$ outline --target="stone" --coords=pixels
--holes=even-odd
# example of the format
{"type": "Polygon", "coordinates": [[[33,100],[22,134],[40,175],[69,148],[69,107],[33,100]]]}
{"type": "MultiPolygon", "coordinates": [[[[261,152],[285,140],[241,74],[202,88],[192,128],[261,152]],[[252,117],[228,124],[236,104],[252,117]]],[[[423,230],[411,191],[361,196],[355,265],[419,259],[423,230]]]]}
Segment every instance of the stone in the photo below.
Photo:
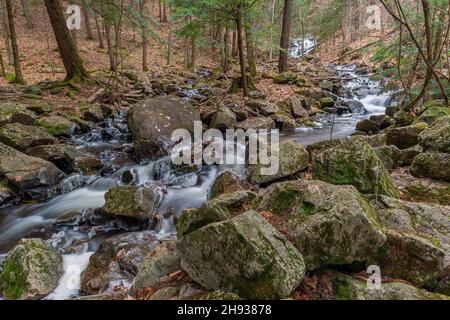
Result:
{"type": "Polygon", "coordinates": [[[442,108],[446,107],[444,101],[445,100],[430,100],[423,104],[423,105],[416,107],[416,113],[418,116],[422,115],[425,111],[433,107],[442,108]]]}
{"type": "Polygon", "coordinates": [[[305,105],[304,100],[300,99],[300,97],[299,96],[295,96],[293,97],[292,97],[286,102],[290,109],[292,115],[296,118],[308,117],[309,116],[309,112],[305,109],[305,105]]]}
{"type": "Polygon", "coordinates": [[[260,212],[270,212],[277,217],[277,225],[288,234],[289,238],[303,255],[308,270],[313,270],[322,266],[331,265],[345,265],[360,261],[368,261],[387,240],[375,211],[358,191],[352,186],[336,186],[321,181],[297,180],[274,184],[262,192],[253,202],[253,208],[260,212]]]}
{"type": "Polygon", "coordinates": [[[369,133],[374,134],[378,133],[380,130],[380,129],[379,125],[375,122],[369,119],[365,119],[360,121],[359,121],[356,126],[356,129],[360,131],[369,133]]]}
{"type": "Polygon", "coordinates": [[[120,186],[111,188],[105,195],[105,204],[102,210],[102,213],[109,216],[117,216],[133,218],[143,221],[146,221],[152,218],[162,199],[162,195],[156,186],[141,187],[135,186],[120,186]]]}
{"type": "Polygon", "coordinates": [[[177,246],[181,256],[181,267],[198,283],[210,290],[219,290],[233,293],[245,299],[280,299],[289,296],[299,285],[304,278],[305,268],[302,256],[289,241],[257,213],[253,211],[249,211],[231,219],[209,225],[193,232],[180,239],[177,246]]]}
{"type": "Polygon", "coordinates": [[[31,126],[26,126],[19,123],[11,123],[7,124],[0,128],[0,141],[5,144],[18,150],[23,152],[28,148],[43,145],[57,144],[59,141],[45,130],[39,127],[31,126]]]}
{"type": "Polygon", "coordinates": [[[222,300],[224,301],[241,300],[241,298],[237,295],[236,294],[219,291],[214,291],[203,295],[197,298],[197,300],[213,300],[218,301],[222,300]]]}
{"type": "Polygon", "coordinates": [[[236,114],[226,107],[220,107],[218,111],[214,113],[209,123],[209,127],[211,128],[218,129],[222,131],[224,131],[227,129],[232,129],[236,123],[237,122],[237,118],[236,114]]]}
{"type": "Polygon", "coordinates": [[[244,121],[237,123],[235,126],[236,129],[241,129],[245,131],[249,129],[262,130],[260,129],[267,130],[274,129],[276,128],[275,123],[272,119],[265,117],[251,117],[253,118],[249,118],[244,121]]]}
{"type": "Polygon", "coordinates": [[[395,121],[395,125],[398,127],[402,127],[411,125],[414,121],[415,119],[413,115],[409,112],[405,111],[397,111],[393,116],[393,117],[395,121]]]}
{"type": "Polygon", "coordinates": [[[0,206],[4,205],[6,203],[10,200],[14,199],[17,195],[15,191],[13,189],[5,179],[0,178],[0,206]]]}
{"type": "Polygon", "coordinates": [[[262,100],[251,100],[247,102],[247,106],[254,111],[259,113],[263,115],[264,116],[269,116],[278,112],[279,110],[278,106],[276,104],[262,100]]]}
{"type": "Polygon", "coordinates": [[[3,271],[0,275],[0,280],[3,296],[9,300],[34,300],[43,298],[52,292],[57,286],[60,278],[63,274],[63,261],[61,253],[54,249],[44,241],[40,239],[22,239],[6,257],[3,263],[3,271]]]}
{"type": "Polygon", "coordinates": [[[333,148],[328,149],[315,155],[312,161],[312,169],[314,178],[338,185],[354,185],[361,193],[370,193],[383,194],[398,198],[399,192],[383,163],[373,148],[367,142],[355,140],[345,140],[339,145],[333,148]]]}
{"type": "Polygon", "coordinates": [[[324,97],[319,100],[321,108],[323,109],[326,108],[333,108],[335,105],[335,101],[330,97],[324,97]]]}
{"type": "Polygon", "coordinates": [[[233,172],[231,171],[225,171],[218,176],[214,182],[211,188],[210,193],[210,198],[212,199],[222,194],[227,193],[232,193],[236,191],[249,189],[249,186],[246,181],[233,172]]]}
{"type": "Polygon", "coordinates": [[[375,152],[382,161],[387,170],[392,170],[396,168],[397,168],[399,162],[401,157],[401,152],[397,147],[393,145],[388,145],[390,146],[383,146],[375,148],[374,149],[375,152]]]}
{"type": "Polygon", "coordinates": [[[362,103],[358,100],[348,100],[343,103],[344,106],[347,106],[351,113],[358,114],[362,115],[367,113],[367,111],[362,103]]]}
{"type": "Polygon", "coordinates": [[[450,181],[450,154],[448,153],[428,152],[430,153],[423,153],[416,156],[410,169],[410,172],[414,175],[418,177],[426,177],[439,180],[450,181]]]}
{"type": "Polygon", "coordinates": [[[423,152],[423,148],[421,146],[417,145],[406,149],[400,150],[400,156],[399,165],[402,166],[410,166],[413,162],[416,156],[423,152]]]}
{"type": "Polygon", "coordinates": [[[186,129],[192,134],[194,130],[194,122],[201,121],[200,115],[194,107],[186,101],[178,97],[170,96],[160,96],[162,97],[150,98],[142,101],[131,107],[127,115],[128,124],[134,140],[135,155],[139,161],[155,160],[163,156],[168,155],[169,150],[176,143],[170,139],[173,132],[178,129],[186,129]]]}
{"type": "Polygon", "coordinates": [[[51,134],[57,137],[68,137],[76,133],[78,129],[78,125],[65,117],[61,116],[48,116],[50,117],[43,118],[38,122],[39,126],[44,128],[51,134]]]}
{"type": "Polygon", "coordinates": [[[0,174],[6,178],[11,184],[33,197],[37,196],[45,199],[48,195],[49,188],[53,187],[59,183],[66,175],[61,171],[52,163],[45,160],[29,156],[22,153],[0,142],[0,174]]]}
{"type": "Polygon", "coordinates": [[[100,122],[104,120],[104,115],[102,109],[100,105],[94,104],[90,104],[86,103],[80,105],[79,108],[82,113],[83,117],[83,120],[95,122],[95,123],[100,122]]]}
{"type": "Polygon", "coordinates": [[[158,245],[142,262],[135,278],[133,287],[136,289],[141,289],[153,287],[158,285],[162,277],[167,275],[180,269],[180,258],[175,247],[175,241],[167,241],[158,245]]]}
{"type": "MultiPolygon", "coordinates": [[[[249,165],[248,172],[249,182],[255,184],[264,184],[276,181],[280,179],[292,176],[308,168],[309,164],[309,156],[308,152],[304,146],[288,139],[287,141],[281,142],[279,146],[279,157],[278,170],[270,173],[269,166],[261,165],[262,164],[249,165]],[[263,170],[267,171],[269,172],[263,172],[263,170]]],[[[271,164],[273,168],[275,168],[275,164],[271,164]]]]}
{"type": "Polygon", "coordinates": [[[178,296],[179,292],[179,287],[165,287],[158,290],[151,296],[150,300],[157,301],[165,301],[174,299],[178,296]]]}
{"type": "Polygon", "coordinates": [[[404,127],[394,128],[388,130],[386,136],[386,145],[394,145],[400,149],[406,149],[414,146],[419,143],[419,134],[425,130],[429,127],[424,123],[419,123],[414,125],[404,127]]]}
{"type": "Polygon", "coordinates": [[[427,150],[432,150],[446,153],[450,153],[450,116],[439,118],[432,126],[431,126],[425,130],[420,133],[419,138],[419,144],[427,150]]]}
{"type": "Polygon", "coordinates": [[[34,125],[36,121],[34,114],[28,110],[26,106],[22,104],[11,102],[7,102],[3,103],[0,103],[0,127],[8,123],[19,123],[25,125],[34,125]]]}
{"type": "Polygon", "coordinates": [[[399,106],[388,106],[387,108],[386,106],[385,114],[388,116],[393,117],[395,113],[396,113],[401,110],[400,109],[399,106]]]}
{"type": "Polygon", "coordinates": [[[425,111],[417,118],[416,122],[423,122],[429,124],[427,125],[431,125],[434,123],[439,119],[442,117],[450,116],[450,107],[433,107],[429,108],[425,111]]]}

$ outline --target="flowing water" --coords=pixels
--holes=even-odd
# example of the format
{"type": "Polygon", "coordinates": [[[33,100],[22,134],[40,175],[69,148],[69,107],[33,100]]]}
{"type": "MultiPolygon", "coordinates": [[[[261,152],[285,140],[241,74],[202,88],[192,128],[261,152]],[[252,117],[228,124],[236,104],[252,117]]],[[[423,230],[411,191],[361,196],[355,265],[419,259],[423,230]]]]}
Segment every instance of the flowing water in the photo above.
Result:
{"type": "MultiPolygon", "coordinates": [[[[164,190],[165,197],[158,210],[162,217],[158,225],[154,227],[154,232],[160,236],[175,234],[173,219],[182,209],[199,207],[207,200],[209,189],[220,172],[230,168],[244,175],[246,169],[242,166],[203,166],[199,170],[181,174],[173,166],[169,157],[146,164],[136,164],[130,154],[132,145],[124,114],[119,114],[115,118],[109,119],[88,133],[73,137],[71,142],[79,148],[100,158],[107,169],[101,176],[91,177],[72,175],[65,180],[62,194],[45,203],[24,203],[4,208],[0,212],[0,261],[20,238],[38,237],[50,240],[54,246],[66,252],[63,257],[65,274],[56,290],[46,298],[51,299],[65,299],[78,294],[80,273],[87,265],[89,258],[104,238],[108,235],[130,230],[133,226],[122,225],[106,220],[87,230],[80,227],[79,221],[88,210],[103,207],[105,193],[112,187],[124,184],[124,175],[131,177],[125,182],[137,185],[156,184],[164,190]],[[77,248],[76,252],[69,251],[73,246],[77,248]]],[[[389,94],[381,93],[380,84],[369,80],[367,76],[359,74],[354,66],[342,67],[335,67],[341,75],[353,79],[345,83],[346,97],[360,101],[366,109],[365,114],[345,114],[341,116],[329,116],[318,118],[316,128],[304,128],[293,134],[285,135],[283,139],[293,139],[305,145],[328,139],[347,137],[354,132],[357,120],[382,112],[389,101],[389,94]]]]}

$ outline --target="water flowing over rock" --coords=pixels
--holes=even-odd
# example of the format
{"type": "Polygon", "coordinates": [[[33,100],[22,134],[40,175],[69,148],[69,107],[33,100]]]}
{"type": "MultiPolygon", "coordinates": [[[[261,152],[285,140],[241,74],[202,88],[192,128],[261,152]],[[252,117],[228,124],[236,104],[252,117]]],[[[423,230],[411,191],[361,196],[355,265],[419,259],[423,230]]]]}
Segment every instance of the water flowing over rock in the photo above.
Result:
{"type": "Polygon", "coordinates": [[[353,186],[336,186],[320,181],[298,180],[275,184],[263,191],[253,203],[256,210],[262,212],[268,211],[282,220],[282,227],[289,235],[295,245],[303,255],[308,269],[312,270],[321,266],[330,265],[350,264],[356,261],[367,261],[385,243],[386,238],[375,212],[360,193],[353,186]]]}
{"type": "Polygon", "coordinates": [[[354,185],[357,189],[363,193],[372,193],[383,194],[395,197],[399,197],[399,193],[397,188],[391,178],[383,163],[377,155],[373,148],[365,142],[353,140],[347,140],[342,142],[339,146],[326,150],[314,156],[313,161],[313,174],[314,178],[338,185],[354,185]]]}
{"type": "Polygon", "coordinates": [[[0,173],[8,180],[19,189],[31,196],[39,196],[45,198],[48,194],[48,189],[58,184],[66,175],[56,167],[53,163],[37,158],[26,155],[0,142],[0,173]]]}
{"type": "Polygon", "coordinates": [[[17,245],[8,255],[3,263],[3,271],[0,275],[0,282],[3,296],[7,299],[16,300],[40,299],[52,292],[57,286],[59,280],[63,273],[63,264],[62,255],[56,250],[50,247],[47,243],[40,239],[23,239],[17,245]]]}
{"type": "Polygon", "coordinates": [[[200,116],[193,106],[186,101],[180,98],[171,96],[161,96],[161,97],[146,99],[133,106],[128,113],[128,124],[133,136],[135,147],[135,152],[137,159],[141,161],[148,160],[154,160],[162,156],[167,155],[170,148],[175,143],[171,141],[172,132],[178,129],[185,129],[193,133],[195,121],[200,121],[200,116]]]}
{"type": "Polygon", "coordinates": [[[243,298],[252,299],[276,299],[288,297],[304,278],[305,268],[302,256],[283,235],[276,230],[256,212],[250,211],[233,218],[222,222],[211,224],[185,236],[180,240],[177,247],[180,251],[182,268],[198,283],[210,290],[220,290],[234,293],[243,298]]]}

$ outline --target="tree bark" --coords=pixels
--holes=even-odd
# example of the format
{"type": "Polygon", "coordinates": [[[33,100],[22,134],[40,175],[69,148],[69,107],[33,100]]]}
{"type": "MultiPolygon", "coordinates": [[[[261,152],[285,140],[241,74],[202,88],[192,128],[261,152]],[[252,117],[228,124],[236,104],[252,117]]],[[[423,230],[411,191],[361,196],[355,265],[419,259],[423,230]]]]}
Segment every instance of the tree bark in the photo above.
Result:
{"type": "Polygon", "coordinates": [[[243,18],[242,9],[243,7],[241,2],[238,7],[237,10],[236,24],[237,30],[236,29],[237,35],[238,47],[240,64],[241,78],[241,82],[244,96],[247,97],[249,94],[247,78],[246,70],[245,65],[244,51],[243,34],[242,36],[243,28],[243,18]]]}
{"type": "Polygon", "coordinates": [[[290,35],[291,26],[292,18],[292,0],[285,0],[283,15],[283,19],[282,32],[280,42],[280,47],[279,68],[279,73],[287,72],[288,66],[288,54],[290,35]]]}
{"type": "Polygon", "coordinates": [[[85,2],[83,1],[81,6],[83,13],[86,31],[86,39],[89,40],[94,40],[94,37],[92,29],[90,22],[90,17],[89,10],[85,2]]]}
{"type": "Polygon", "coordinates": [[[102,34],[101,25],[99,22],[98,14],[96,12],[94,15],[98,38],[99,40],[99,48],[103,49],[104,48],[105,48],[102,34]]]}
{"type": "Polygon", "coordinates": [[[139,4],[139,8],[141,21],[141,26],[142,48],[142,69],[145,73],[149,70],[148,65],[148,42],[146,26],[145,21],[145,16],[146,18],[145,12],[146,0],[140,0],[139,4]]]}
{"type": "Polygon", "coordinates": [[[0,49],[0,70],[1,74],[0,74],[1,76],[5,76],[6,72],[5,74],[5,69],[2,53],[0,49]]]}
{"type": "Polygon", "coordinates": [[[116,64],[115,60],[114,47],[112,41],[111,25],[110,24],[106,19],[104,19],[104,23],[105,33],[108,50],[109,59],[110,63],[110,70],[112,71],[116,71],[116,64]]]}
{"type": "Polygon", "coordinates": [[[5,0],[0,0],[0,6],[2,25],[2,34],[9,64],[12,65],[13,63],[13,58],[10,41],[10,35],[8,17],[6,10],[6,4],[5,0]]]}
{"type": "Polygon", "coordinates": [[[25,82],[22,73],[19,54],[19,49],[17,44],[17,40],[14,22],[13,12],[11,0],[6,0],[6,9],[8,17],[9,26],[10,32],[11,44],[13,57],[15,73],[15,83],[22,84],[26,83],[25,82]]]}
{"type": "Polygon", "coordinates": [[[245,28],[246,34],[247,54],[247,58],[250,74],[252,77],[256,77],[257,73],[257,69],[255,51],[255,47],[253,35],[253,29],[250,25],[245,28]]]}
{"type": "Polygon", "coordinates": [[[26,20],[26,24],[28,28],[34,28],[34,27],[30,13],[29,14],[28,1],[26,0],[21,0],[22,10],[23,10],[23,14],[26,20]]]}

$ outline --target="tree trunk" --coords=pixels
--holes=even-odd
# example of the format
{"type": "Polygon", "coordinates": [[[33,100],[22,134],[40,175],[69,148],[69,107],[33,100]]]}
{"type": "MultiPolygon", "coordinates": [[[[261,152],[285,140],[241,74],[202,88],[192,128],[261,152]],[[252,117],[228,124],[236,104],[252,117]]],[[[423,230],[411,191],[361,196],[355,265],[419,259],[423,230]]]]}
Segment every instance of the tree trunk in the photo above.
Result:
{"type": "Polygon", "coordinates": [[[104,19],[104,23],[106,40],[108,49],[108,52],[110,64],[110,70],[112,71],[116,71],[116,64],[115,60],[114,47],[112,41],[111,26],[109,22],[108,23],[106,19],[104,19]]]}
{"type": "Polygon", "coordinates": [[[66,71],[66,80],[77,79],[81,80],[89,76],[83,65],[83,61],[79,55],[73,40],[66,25],[66,20],[60,4],[58,0],[45,0],[45,4],[55,36],[58,46],[60,55],[66,71]]]}
{"type": "Polygon", "coordinates": [[[237,30],[236,29],[237,35],[238,46],[240,66],[241,76],[241,82],[244,96],[247,97],[249,94],[247,78],[245,64],[244,51],[243,34],[242,36],[243,28],[242,6],[242,3],[241,1],[237,10],[236,24],[237,30]]]}
{"type": "Polygon", "coordinates": [[[237,41],[237,32],[235,31],[233,31],[232,38],[232,54],[233,58],[236,58],[238,54],[237,41]]]}
{"type": "Polygon", "coordinates": [[[17,44],[17,40],[14,22],[13,12],[11,0],[6,0],[6,9],[8,17],[9,26],[11,42],[12,51],[14,64],[15,74],[15,83],[22,84],[26,83],[25,82],[22,73],[20,62],[18,45],[17,44]]]}
{"type": "Polygon", "coordinates": [[[146,0],[140,0],[139,4],[139,8],[141,21],[141,26],[142,48],[142,69],[145,73],[149,70],[148,65],[148,44],[147,31],[145,22],[146,16],[145,12],[146,0]]]}
{"type": "Polygon", "coordinates": [[[272,0],[271,8],[271,12],[270,27],[271,27],[269,39],[269,61],[272,61],[273,59],[273,31],[275,19],[275,12],[276,4],[276,0],[272,0]]]}
{"type": "Polygon", "coordinates": [[[96,12],[94,15],[98,38],[99,40],[99,48],[103,49],[104,48],[105,48],[102,34],[101,25],[99,22],[98,14],[96,12]]]}
{"type": "Polygon", "coordinates": [[[288,54],[290,35],[291,26],[292,18],[292,0],[285,0],[283,15],[283,19],[282,32],[280,42],[280,46],[279,69],[279,73],[287,72],[288,66],[288,54]]]}
{"type": "MultiPolygon", "coordinates": [[[[169,66],[172,62],[173,52],[173,32],[172,27],[173,29],[172,22],[172,17],[170,17],[169,19],[168,42],[168,46],[167,59],[167,63],[169,66]]],[[[171,9],[171,8],[172,7],[168,8],[171,9]]]]}
{"type": "Polygon", "coordinates": [[[21,3],[23,11],[23,16],[24,16],[26,20],[26,24],[28,28],[32,28],[34,27],[30,13],[29,14],[28,1],[26,0],[21,0],[21,3]]]}
{"type": "Polygon", "coordinates": [[[2,25],[2,34],[9,64],[12,65],[13,63],[13,58],[10,41],[10,35],[8,17],[6,10],[6,5],[5,0],[0,0],[0,6],[2,25]]]}
{"type": "Polygon", "coordinates": [[[249,67],[250,74],[252,77],[256,77],[257,73],[257,69],[255,51],[255,47],[253,35],[253,30],[252,26],[248,26],[245,28],[246,34],[247,54],[247,59],[249,67]]]}
{"type": "Polygon", "coordinates": [[[229,70],[230,49],[229,46],[229,28],[227,25],[224,32],[223,41],[223,57],[222,68],[224,73],[226,74],[229,70]]]}
{"type": "Polygon", "coordinates": [[[0,74],[1,76],[5,76],[6,75],[5,70],[5,69],[2,53],[0,49],[0,70],[1,74],[0,74]]]}
{"type": "Polygon", "coordinates": [[[83,1],[81,6],[83,13],[85,23],[86,33],[86,39],[89,40],[94,40],[94,37],[92,29],[90,22],[90,17],[89,10],[85,2],[83,1]]]}

